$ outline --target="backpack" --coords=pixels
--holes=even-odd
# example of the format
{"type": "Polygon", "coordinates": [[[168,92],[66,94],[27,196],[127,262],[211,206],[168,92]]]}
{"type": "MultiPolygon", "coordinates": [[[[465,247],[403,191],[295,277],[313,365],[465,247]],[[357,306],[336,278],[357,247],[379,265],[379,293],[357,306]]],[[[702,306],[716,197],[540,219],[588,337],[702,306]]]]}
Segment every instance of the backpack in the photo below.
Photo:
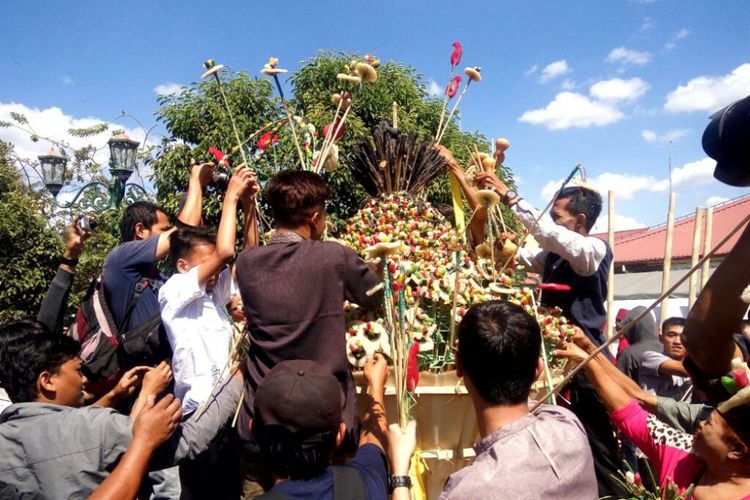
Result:
{"type": "Polygon", "coordinates": [[[105,298],[103,281],[101,275],[92,282],[76,314],[75,320],[67,334],[81,344],[82,370],[88,381],[87,390],[96,395],[104,394],[116,384],[123,371],[138,365],[152,365],[165,357],[164,344],[168,345],[161,334],[161,318],[159,313],[155,313],[152,317],[135,328],[125,331],[133,311],[145,289],[152,285],[149,279],[143,278],[137,283],[128,304],[122,325],[118,326],[105,298]]]}

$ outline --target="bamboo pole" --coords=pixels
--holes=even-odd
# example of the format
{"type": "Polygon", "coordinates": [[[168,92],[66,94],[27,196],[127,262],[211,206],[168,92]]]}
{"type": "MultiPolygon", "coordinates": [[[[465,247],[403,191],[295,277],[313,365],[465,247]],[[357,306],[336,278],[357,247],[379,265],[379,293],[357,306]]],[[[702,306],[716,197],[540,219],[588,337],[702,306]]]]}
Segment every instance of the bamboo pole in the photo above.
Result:
{"type": "Polygon", "coordinates": [[[614,258],[615,236],[615,198],[614,191],[610,190],[608,192],[608,243],[613,253],[613,257],[609,267],[607,295],[607,325],[606,329],[605,340],[610,338],[613,334],[615,321],[614,300],[614,258]]]}
{"type": "MultiPolygon", "coordinates": [[[[708,207],[705,211],[705,217],[704,215],[705,225],[704,238],[703,253],[705,253],[711,247],[713,216],[713,207],[708,207]]],[[[701,290],[705,287],[710,275],[710,258],[703,263],[703,266],[701,272],[701,290]]]]}
{"type": "Polygon", "coordinates": [[[750,214],[748,214],[728,233],[692,268],[670,288],[666,291],[649,306],[621,329],[585,358],[576,366],[555,386],[554,390],[549,393],[544,395],[531,409],[532,413],[548,398],[563,389],[578,372],[584,368],[586,364],[626,333],[639,321],[656,308],[667,297],[676,290],[701,266],[707,261],[742,228],[750,221],[750,214]]]}
{"type": "MultiPolygon", "coordinates": [[[[676,198],[675,193],[670,193],[666,233],[663,265],[662,278],[662,296],[669,288],[671,265],[672,248],[674,224],[674,217],[676,198]]],[[[669,298],[667,295],[661,304],[659,323],[659,327],[668,318],[668,306],[669,298]]]]}
{"type": "MultiPolygon", "coordinates": [[[[691,267],[694,267],[698,261],[701,249],[701,230],[703,223],[703,211],[702,207],[697,207],[695,215],[694,226],[692,250],[691,261],[691,267]]],[[[699,281],[700,277],[695,273],[691,275],[689,282],[688,310],[691,310],[695,302],[697,297],[699,281]]]]}

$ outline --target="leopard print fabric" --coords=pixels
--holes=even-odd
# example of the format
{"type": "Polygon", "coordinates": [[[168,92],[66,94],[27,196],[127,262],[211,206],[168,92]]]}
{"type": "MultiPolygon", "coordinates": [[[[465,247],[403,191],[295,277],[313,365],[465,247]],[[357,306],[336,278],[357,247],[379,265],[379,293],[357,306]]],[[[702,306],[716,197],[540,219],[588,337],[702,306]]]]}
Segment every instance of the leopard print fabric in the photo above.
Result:
{"type": "Polygon", "coordinates": [[[653,415],[648,415],[647,422],[648,429],[656,445],[662,445],[680,449],[687,452],[691,452],[693,444],[693,436],[689,434],[676,429],[659,420],[653,415]]]}

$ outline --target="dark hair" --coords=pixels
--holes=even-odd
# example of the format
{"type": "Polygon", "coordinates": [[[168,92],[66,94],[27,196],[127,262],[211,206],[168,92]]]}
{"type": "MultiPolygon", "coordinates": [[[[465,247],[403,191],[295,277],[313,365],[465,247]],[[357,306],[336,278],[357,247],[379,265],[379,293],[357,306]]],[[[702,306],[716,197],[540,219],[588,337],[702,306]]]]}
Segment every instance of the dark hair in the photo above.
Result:
{"type": "Polygon", "coordinates": [[[0,360],[2,364],[0,371],[0,379],[10,399],[14,403],[32,402],[38,397],[36,386],[39,375],[45,371],[56,373],[63,364],[71,359],[78,357],[80,350],[80,344],[73,339],[64,335],[52,333],[44,328],[38,329],[28,328],[29,324],[19,324],[9,323],[1,328],[3,332],[8,332],[16,337],[3,344],[0,353],[0,360]]]}
{"type": "Polygon", "coordinates": [[[323,178],[319,175],[310,171],[292,170],[286,170],[276,175],[268,185],[266,191],[268,202],[272,209],[273,216],[279,226],[291,228],[300,227],[312,213],[325,207],[325,203],[331,195],[331,189],[323,178]]]}
{"type": "Polygon", "coordinates": [[[144,201],[139,201],[133,203],[127,207],[122,217],[119,225],[120,229],[120,237],[121,243],[132,241],[135,237],[135,229],[137,224],[140,223],[144,225],[146,229],[150,229],[158,220],[157,212],[162,211],[159,207],[152,203],[144,201]]]}
{"type": "Polygon", "coordinates": [[[265,425],[256,417],[256,429],[254,433],[263,454],[269,462],[271,470],[285,478],[296,479],[308,479],[318,475],[330,465],[336,444],[337,429],[322,432],[317,430],[299,433],[293,433],[285,427],[280,425],[265,425]]]}
{"type": "Polygon", "coordinates": [[[9,368],[14,364],[6,354],[8,346],[18,339],[31,335],[36,335],[42,333],[49,333],[49,329],[43,324],[37,321],[31,320],[18,320],[8,322],[0,326],[0,386],[2,386],[6,371],[9,368]]]}
{"type": "Polygon", "coordinates": [[[196,227],[190,226],[182,226],[170,235],[170,245],[169,254],[172,264],[176,267],[177,260],[185,257],[197,246],[203,244],[216,245],[216,235],[213,230],[205,226],[196,227]]]}
{"type": "Polygon", "coordinates": [[[586,227],[587,231],[591,230],[602,211],[602,198],[600,194],[590,189],[580,186],[570,186],[561,190],[556,199],[569,199],[566,210],[575,216],[583,213],[586,217],[586,227]]]}
{"type": "Polygon", "coordinates": [[[506,301],[495,300],[474,305],[467,312],[460,324],[458,350],[463,370],[482,399],[493,405],[511,405],[525,402],[528,398],[531,386],[534,381],[541,347],[541,334],[538,322],[520,306],[506,301]]]}
{"type": "Polygon", "coordinates": [[[686,322],[685,318],[679,317],[669,317],[661,324],[661,330],[662,336],[670,327],[675,326],[684,327],[686,322]]]}

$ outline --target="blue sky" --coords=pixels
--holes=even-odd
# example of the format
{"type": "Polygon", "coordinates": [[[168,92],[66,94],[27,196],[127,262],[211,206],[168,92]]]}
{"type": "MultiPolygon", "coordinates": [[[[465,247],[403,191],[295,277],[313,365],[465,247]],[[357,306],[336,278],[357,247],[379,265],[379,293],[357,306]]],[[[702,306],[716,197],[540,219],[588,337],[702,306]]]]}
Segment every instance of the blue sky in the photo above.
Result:
{"type": "MultiPolygon", "coordinates": [[[[750,3],[744,0],[706,2],[669,0],[493,1],[455,2],[434,1],[270,2],[102,2],[89,0],[73,2],[39,1],[9,2],[0,21],[0,43],[4,70],[0,85],[0,120],[11,110],[25,111],[40,132],[63,137],[68,126],[89,124],[88,119],[111,119],[123,109],[139,118],[148,128],[155,123],[156,91],[198,79],[203,59],[211,57],[234,68],[256,73],[271,54],[290,70],[320,49],[356,51],[409,64],[441,88],[446,82],[452,41],[460,40],[465,48],[462,64],[482,66],[483,82],[469,90],[462,106],[464,129],[481,131],[489,137],[507,137],[512,143],[506,162],[519,177],[521,194],[542,207],[556,180],[563,179],[575,164],[583,163],[592,182],[604,189],[616,189],[618,229],[665,221],[668,189],[668,160],[671,154],[679,215],[693,212],[696,206],[745,194],[744,190],[724,186],[711,179],[712,163],[701,149],[700,140],[709,113],[750,92],[750,3]]],[[[17,132],[0,129],[0,137],[16,142],[19,154],[36,155],[43,145],[29,143],[17,132]]],[[[139,138],[135,121],[119,122],[139,138]]]]}

